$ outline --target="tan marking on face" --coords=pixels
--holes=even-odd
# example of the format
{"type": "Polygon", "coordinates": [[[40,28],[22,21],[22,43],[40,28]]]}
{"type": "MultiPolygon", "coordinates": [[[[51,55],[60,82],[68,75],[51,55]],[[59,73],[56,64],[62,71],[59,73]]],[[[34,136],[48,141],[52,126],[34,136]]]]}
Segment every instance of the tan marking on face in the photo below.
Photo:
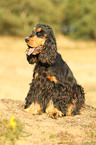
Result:
{"type": "Polygon", "coordinates": [[[36,27],[35,28],[34,26],[33,31],[35,31],[36,27]]]}
{"type": "Polygon", "coordinates": [[[47,78],[51,81],[57,83],[57,80],[55,76],[52,76],[48,75],[47,78]]]}
{"type": "Polygon", "coordinates": [[[40,114],[42,111],[42,107],[41,109],[40,103],[39,105],[36,101],[36,103],[32,103],[27,109],[24,109],[24,111],[35,115],[36,114],[40,114]]]}
{"type": "Polygon", "coordinates": [[[66,115],[69,116],[71,116],[74,109],[75,109],[76,105],[76,100],[73,99],[72,102],[73,103],[67,104],[67,111],[66,115]]]}
{"type": "Polygon", "coordinates": [[[34,78],[36,79],[38,75],[38,73],[35,73],[34,78]]]}
{"type": "Polygon", "coordinates": [[[30,39],[30,37],[26,37],[25,39],[30,39]]]}
{"type": "Polygon", "coordinates": [[[53,118],[57,118],[63,116],[64,114],[56,108],[54,107],[53,102],[52,100],[51,100],[48,105],[45,112],[48,114],[49,114],[49,116],[53,118]],[[56,116],[53,115],[56,114],[56,116]]]}
{"type": "Polygon", "coordinates": [[[43,38],[39,38],[35,35],[36,36],[31,37],[29,42],[27,44],[30,46],[35,48],[41,45],[43,46],[45,42],[46,38],[44,36],[43,38]]]}
{"type": "Polygon", "coordinates": [[[37,28],[37,32],[40,32],[42,29],[41,28],[37,28]]]}

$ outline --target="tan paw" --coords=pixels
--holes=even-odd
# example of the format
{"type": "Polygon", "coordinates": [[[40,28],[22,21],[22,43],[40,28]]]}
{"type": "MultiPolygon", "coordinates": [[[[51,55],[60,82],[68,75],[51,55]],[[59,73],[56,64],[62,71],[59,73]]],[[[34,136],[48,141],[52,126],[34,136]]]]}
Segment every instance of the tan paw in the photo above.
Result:
{"type": "Polygon", "coordinates": [[[39,106],[41,105],[36,102],[35,104],[34,102],[26,109],[24,109],[24,112],[27,112],[35,115],[36,114],[41,114],[42,110],[41,106],[39,106]]]}
{"type": "Polygon", "coordinates": [[[49,114],[50,117],[54,119],[57,119],[65,115],[61,112],[56,112],[52,114],[49,114]]]}
{"type": "Polygon", "coordinates": [[[52,118],[54,119],[58,119],[60,117],[65,115],[61,112],[61,111],[54,107],[52,100],[51,100],[48,105],[45,112],[52,118]]]}

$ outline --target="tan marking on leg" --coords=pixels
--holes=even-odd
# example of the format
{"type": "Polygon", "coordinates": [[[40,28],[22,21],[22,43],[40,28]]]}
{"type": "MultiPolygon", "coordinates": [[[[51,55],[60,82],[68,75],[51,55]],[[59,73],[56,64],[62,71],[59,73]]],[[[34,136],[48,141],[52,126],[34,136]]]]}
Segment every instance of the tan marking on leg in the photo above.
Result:
{"type": "Polygon", "coordinates": [[[53,102],[52,100],[51,100],[48,105],[45,112],[48,114],[49,114],[49,116],[55,119],[56,119],[64,115],[63,113],[56,108],[54,107],[53,102]]]}
{"type": "Polygon", "coordinates": [[[35,73],[34,78],[36,79],[38,75],[38,73],[35,73]]]}
{"type": "Polygon", "coordinates": [[[72,102],[73,103],[67,104],[67,109],[68,109],[66,114],[67,116],[71,116],[73,111],[74,110],[76,106],[75,107],[76,103],[76,100],[73,99],[72,102]]]}
{"type": "Polygon", "coordinates": [[[41,105],[40,107],[40,103],[39,105],[36,101],[36,103],[32,103],[27,109],[24,109],[24,111],[32,114],[40,114],[42,110],[41,105]]]}
{"type": "Polygon", "coordinates": [[[55,76],[52,76],[48,75],[47,78],[51,81],[57,83],[57,80],[55,76]]]}

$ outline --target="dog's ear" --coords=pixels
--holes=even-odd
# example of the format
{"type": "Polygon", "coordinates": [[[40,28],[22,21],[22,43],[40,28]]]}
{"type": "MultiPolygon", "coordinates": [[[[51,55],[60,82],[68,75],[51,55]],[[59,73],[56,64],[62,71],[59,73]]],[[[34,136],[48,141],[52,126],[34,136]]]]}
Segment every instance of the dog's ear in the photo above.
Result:
{"type": "Polygon", "coordinates": [[[42,50],[40,54],[39,55],[39,61],[41,61],[41,63],[46,63],[50,65],[54,63],[56,60],[57,53],[57,49],[56,40],[52,30],[51,30],[46,37],[46,41],[45,42],[42,50]]]}

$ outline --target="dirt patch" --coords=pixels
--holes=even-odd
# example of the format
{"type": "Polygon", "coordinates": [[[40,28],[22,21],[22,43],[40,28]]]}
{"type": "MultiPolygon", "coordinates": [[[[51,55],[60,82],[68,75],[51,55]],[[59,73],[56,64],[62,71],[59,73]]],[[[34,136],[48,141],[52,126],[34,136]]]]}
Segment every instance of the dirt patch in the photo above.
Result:
{"type": "Polygon", "coordinates": [[[0,118],[4,119],[4,118],[8,119],[12,116],[14,116],[20,120],[21,120],[21,122],[25,124],[25,131],[31,136],[24,138],[23,136],[23,140],[22,144],[19,140],[17,143],[17,145],[23,145],[21,144],[30,145],[53,145],[64,144],[68,145],[73,144],[79,145],[83,144],[85,145],[88,141],[91,145],[91,143],[96,143],[96,110],[91,108],[83,108],[81,112],[81,115],[72,116],[68,116],[57,119],[53,119],[48,116],[48,115],[44,113],[41,115],[34,115],[26,113],[23,110],[24,102],[22,101],[16,101],[8,99],[4,99],[0,101],[0,118]]]}

